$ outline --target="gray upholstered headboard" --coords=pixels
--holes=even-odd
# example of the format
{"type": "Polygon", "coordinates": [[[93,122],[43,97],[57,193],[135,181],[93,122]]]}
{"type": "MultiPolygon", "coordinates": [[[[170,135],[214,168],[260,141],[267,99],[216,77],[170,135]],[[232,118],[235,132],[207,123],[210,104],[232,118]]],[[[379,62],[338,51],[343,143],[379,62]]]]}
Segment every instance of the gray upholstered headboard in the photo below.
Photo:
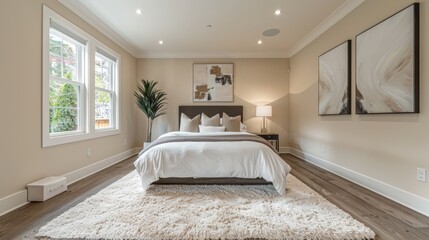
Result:
{"type": "Polygon", "coordinates": [[[210,117],[214,116],[214,115],[218,114],[222,117],[223,111],[231,117],[240,115],[241,117],[241,122],[243,122],[243,106],[226,105],[222,106],[208,106],[194,105],[192,106],[179,106],[179,128],[180,126],[180,119],[181,113],[183,113],[192,119],[193,118],[199,114],[203,113],[210,117]]]}

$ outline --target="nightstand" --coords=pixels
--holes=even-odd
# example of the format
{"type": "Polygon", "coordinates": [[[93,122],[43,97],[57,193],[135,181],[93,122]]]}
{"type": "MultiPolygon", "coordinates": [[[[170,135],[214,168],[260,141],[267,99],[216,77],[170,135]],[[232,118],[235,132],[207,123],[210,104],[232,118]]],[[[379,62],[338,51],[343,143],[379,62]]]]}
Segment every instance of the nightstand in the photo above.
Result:
{"type": "Polygon", "coordinates": [[[265,139],[269,142],[274,145],[275,143],[275,147],[278,152],[279,150],[279,134],[273,133],[268,133],[252,132],[252,133],[265,139]]]}

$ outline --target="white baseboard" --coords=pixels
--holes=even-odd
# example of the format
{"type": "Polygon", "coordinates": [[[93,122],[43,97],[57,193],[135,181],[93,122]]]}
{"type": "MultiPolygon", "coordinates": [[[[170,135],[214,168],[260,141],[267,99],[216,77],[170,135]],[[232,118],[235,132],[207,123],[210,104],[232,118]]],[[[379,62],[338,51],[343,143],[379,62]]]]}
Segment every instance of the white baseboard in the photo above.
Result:
{"type": "MultiPolygon", "coordinates": [[[[69,185],[86,177],[102,170],[108,167],[124,160],[138,153],[141,148],[134,148],[121,153],[87,166],[66,174],[63,176],[67,177],[67,184],[69,185]]],[[[0,216],[4,215],[28,203],[27,198],[27,190],[23,190],[0,199],[0,216]]]]}
{"type": "Polygon", "coordinates": [[[362,174],[330,162],[323,159],[294,148],[290,148],[290,153],[293,155],[313,164],[342,177],[361,186],[377,193],[398,203],[416,211],[429,217],[429,200],[417,195],[403,190],[385,183],[362,174]]]}
{"type": "Polygon", "coordinates": [[[290,153],[290,147],[279,147],[279,153],[283,154],[290,153]]]}
{"type": "Polygon", "coordinates": [[[13,194],[0,199],[0,216],[1,216],[10,212],[28,203],[27,200],[27,190],[23,190],[13,194]]]}
{"type": "Polygon", "coordinates": [[[103,160],[95,163],[76,170],[72,172],[66,174],[63,176],[67,177],[67,184],[69,185],[78,181],[95,173],[104,169],[108,167],[124,160],[138,153],[138,148],[134,148],[118,154],[103,160]]]}

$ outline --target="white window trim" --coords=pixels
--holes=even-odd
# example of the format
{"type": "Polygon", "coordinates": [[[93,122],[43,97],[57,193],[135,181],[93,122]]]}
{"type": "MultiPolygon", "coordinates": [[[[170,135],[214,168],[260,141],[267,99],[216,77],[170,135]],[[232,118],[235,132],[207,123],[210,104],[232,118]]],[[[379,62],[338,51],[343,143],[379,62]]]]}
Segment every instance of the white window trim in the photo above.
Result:
{"type": "Polygon", "coordinates": [[[42,147],[46,147],[85,140],[95,138],[119,134],[120,132],[120,83],[120,78],[121,60],[120,55],[103,44],[94,37],[87,33],[43,4],[43,22],[42,65],[43,82],[42,89],[42,147]],[[87,40],[87,49],[84,57],[86,66],[84,76],[84,86],[82,104],[84,118],[83,120],[82,131],[78,131],[65,134],[49,134],[49,80],[50,76],[49,69],[49,41],[50,23],[51,19],[72,31],[87,40]],[[115,103],[114,127],[110,128],[95,130],[95,55],[96,47],[100,48],[117,58],[117,65],[115,89],[115,103]]]}
{"type": "Polygon", "coordinates": [[[116,72],[114,68],[114,71],[111,76],[113,83],[112,90],[111,90],[114,100],[112,103],[112,115],[113,127],[107,128],[95,129],[95,90],[108,91],[104,89],[95,87],[95,67],[90,70],[92,70],[91,77],[93,78],[91,82],[93,91],[91,91],[91,107],[90,107],[92,115],[90,119],[90,123],[91,129],[95,134],[103,137],[105,133],[110,131],[119,130],[120,122],[120,115],[119,98],[118,94],[120,91],[120,73],[121,59],[120,55],[115,52],[102,43],[98,41],[93,48],[94,52],[94,56],[92,60],[95,66],[95,57],[96,49],[98,48],[115,57],[116,59],[116,72]]]}

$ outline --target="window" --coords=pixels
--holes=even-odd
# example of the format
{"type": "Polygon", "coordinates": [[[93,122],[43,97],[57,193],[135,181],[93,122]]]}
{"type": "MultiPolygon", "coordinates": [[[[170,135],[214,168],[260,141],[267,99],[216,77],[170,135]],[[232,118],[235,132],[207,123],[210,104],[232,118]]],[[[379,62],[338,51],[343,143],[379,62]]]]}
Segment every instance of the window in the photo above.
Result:
{"type": "Polygon", "coordinates": [[[84,71],[84,54],[86,47],[55,28],[51,27],[49,33],[49,134],[54,135],[75,132],[83,132],[85,123],[83,102],[85,94],[84,71]]]}
{"type": "Polygon", "coordinates": [[[119,133],[119,76],[120,56],[96,39],[45,6],[43,10],[43,143],[44,147],[115,134],[119,133]]]}
{"type": "Polygon", "coordinates": [[[97,51],[95,55],[95,128],[98,129],[111,128],[115,125],[115,120],[113,116],[115,116],[115,109],[116,96],[115,92],[116,74],[116,63],[117,59],[101,49],[97,48],[97,51]]]}

